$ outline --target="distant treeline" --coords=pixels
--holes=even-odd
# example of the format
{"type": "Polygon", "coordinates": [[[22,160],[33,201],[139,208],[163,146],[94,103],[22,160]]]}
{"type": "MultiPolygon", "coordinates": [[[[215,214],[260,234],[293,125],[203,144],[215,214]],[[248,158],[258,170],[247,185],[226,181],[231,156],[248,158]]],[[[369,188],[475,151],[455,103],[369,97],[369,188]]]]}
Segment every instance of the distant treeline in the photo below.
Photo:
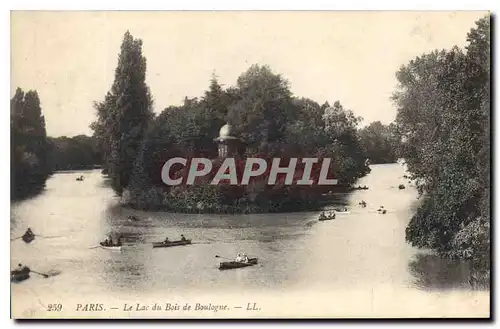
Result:
{"type": "Polygon", "coordinates": [[[64,136],[62,137],[48,137],[48,148],[50,155],[48,161],[52,170],[54,171],[63,170],[72,170],[91,169],[102,164],[102,157],[97,147],[97,144],[95,138],[83,135],[80,135],[69,138],[64,136]]]}
{"type": "Polygon", "coordinates": [[[371,164],[393,163],[397,162],[397,150],[399,145],[399,141],[396,127],[394,123],[387,125],[383,125],[380,121],[376,121],[359,131],[361,142],[365,150],[367,158],[368,158],[371,164]]]}

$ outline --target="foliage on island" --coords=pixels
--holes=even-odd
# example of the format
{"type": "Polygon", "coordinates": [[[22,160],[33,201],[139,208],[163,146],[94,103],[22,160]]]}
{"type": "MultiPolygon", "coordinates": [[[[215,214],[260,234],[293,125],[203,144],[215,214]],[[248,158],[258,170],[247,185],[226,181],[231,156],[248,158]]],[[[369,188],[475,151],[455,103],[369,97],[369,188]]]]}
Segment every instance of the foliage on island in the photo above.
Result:
{"type": "Polygon", "coordinates": [[[437,51],[417,57],[398,71],[399,90],[393,96],[398,107],[397,128],[402,137],[401,154],[424,200],[406,229],[406,239],[416,247],[436,249],[441,254],[489,262],[490,239],[490,18],[486,17],[477,22],[475,27],[467,34],[467,48],[437,51]]]}
{"type": "Polygon", "coordinates": [[[234,128],[234,133],[245,143],[246,157],[257,156],[268,158],[282,156],[289,157],[328,157],[332,159],[331,168],[333,175],[344,186],[348,186],[369,172],[365,153],[358,134],[357,126],[360,120],[338,102],[331,106],[327,103],[320,105],[312,100],[293,96],[287,80],[266,66],[253,65],[238,78],[235,86],[224,89],[213,75],[206,93],[200,98],[184,98],[184,105],[167,107],[155,118],[151,111],[152,103],[148,88],[145,83],[145,60],[141,53],[142,41],[135,39],[127,32],[124,38],[114,84],[104,101],[96,104],[99,119],[91,126],[105,157],[105,165],[113,182],[113,188],[120,196],[124,191],[123,200],[132,206],[145,209],[159,208],[180,211],[229,212],[281,211],[302,208],[309,208],[318,201],[317,195],[326,191],[321,187],[271,186],[262,183],[239,187],[201,185],[168,187],[160,179],[161,169],[165,161],[173,157],[217,157],[217,146],[214,140],[222,126],[228,121],[234,128]]]}

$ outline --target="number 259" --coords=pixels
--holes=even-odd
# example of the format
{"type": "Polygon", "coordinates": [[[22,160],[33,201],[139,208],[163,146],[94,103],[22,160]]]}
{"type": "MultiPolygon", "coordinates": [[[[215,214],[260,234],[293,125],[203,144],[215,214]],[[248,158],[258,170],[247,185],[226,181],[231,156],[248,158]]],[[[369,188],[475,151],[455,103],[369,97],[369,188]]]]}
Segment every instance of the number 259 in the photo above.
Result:
{"type": "Polygon", "coordinates": [[[58,312],[62,310],[63,308],[62,304],[48,304],[48,308],[47,311],[52,312],[58,312]]]}

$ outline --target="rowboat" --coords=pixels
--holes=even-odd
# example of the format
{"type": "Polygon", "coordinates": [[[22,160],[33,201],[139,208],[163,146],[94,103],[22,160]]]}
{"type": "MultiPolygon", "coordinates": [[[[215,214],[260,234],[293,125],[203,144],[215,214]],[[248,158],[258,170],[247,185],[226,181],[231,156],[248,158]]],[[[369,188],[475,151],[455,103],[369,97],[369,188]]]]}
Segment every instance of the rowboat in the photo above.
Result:
{"type": "Polygon", "coordinates": [[[163,248],[177,246],[186,245],[191,244],[191,240],[177,240],[179,241],[163,242],[153,242],[153,248],[163,248]]]}
{"type": "Polygon", "coordinates": [[[123,246],[105,246],[101,241],[100,246],[101,248],[114,251],[121,251],[122,247],[123,246]]]}
{"type": "Polygon", "coordinates": [[[230,262],[221,262],[219,268],[220,270],[233,269],[245,267],[252,266],[257,264],[257,258],[249,258],[248,261],[248,263],[232,261],[230,262]]]}
{"type": "Polygon", "coordinates": [[[30,274],[30,269],[26,267],[24,269],[20,270],[15,270],[11,271],[11,282],[20,282],[25,280],[29,278],[30,277],[29,272],[30,274]]]}
{"type": "Polygon", "coordinates": [[[26,234],[22,236],[22,240],[26,243],[28,243],[32,242],[35,238],[35,236],[34,235],[26,234]]]}
{"type": "Polygon", "coordinates": [[[323,221],[335,219],[335,214],[333,214],[333,215],[325,217],[321,217],[320,215],[320,218],[317,220],[322,221],[323,221]]]}

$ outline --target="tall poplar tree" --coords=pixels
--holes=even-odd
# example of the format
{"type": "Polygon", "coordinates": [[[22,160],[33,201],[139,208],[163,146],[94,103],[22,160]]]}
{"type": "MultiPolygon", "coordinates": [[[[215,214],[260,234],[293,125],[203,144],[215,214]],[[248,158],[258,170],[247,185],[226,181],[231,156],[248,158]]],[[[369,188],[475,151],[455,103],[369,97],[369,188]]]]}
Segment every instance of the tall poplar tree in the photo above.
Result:
{"type": "Polygon", "coordinates": [[[45,120],[43,115],[38,94],[36,91],[31,90],[25,93],[19,87],[11,100],[11,199],[22,198],[36,193],[42,189],[51,171],[47,159],[48,146],[45,125],[45,120]]]}
{"type": "Polygon", "coordinates": [[[152,106],[153,102],[146,81],[146,59],[142,54],[142,40],[136,39],[127,31],[124,36],[118,61],[118,65],[115,71],[115,79],[111,89],[107,94],[103,102],[94,104],[98,114],[98,120],[91,125],[104,156],[105,166],[111,179],[113,189],[120,195],[128,185],[132,174],[133,165],[138,153],[149,122],[153,118],[152,106]]]}

